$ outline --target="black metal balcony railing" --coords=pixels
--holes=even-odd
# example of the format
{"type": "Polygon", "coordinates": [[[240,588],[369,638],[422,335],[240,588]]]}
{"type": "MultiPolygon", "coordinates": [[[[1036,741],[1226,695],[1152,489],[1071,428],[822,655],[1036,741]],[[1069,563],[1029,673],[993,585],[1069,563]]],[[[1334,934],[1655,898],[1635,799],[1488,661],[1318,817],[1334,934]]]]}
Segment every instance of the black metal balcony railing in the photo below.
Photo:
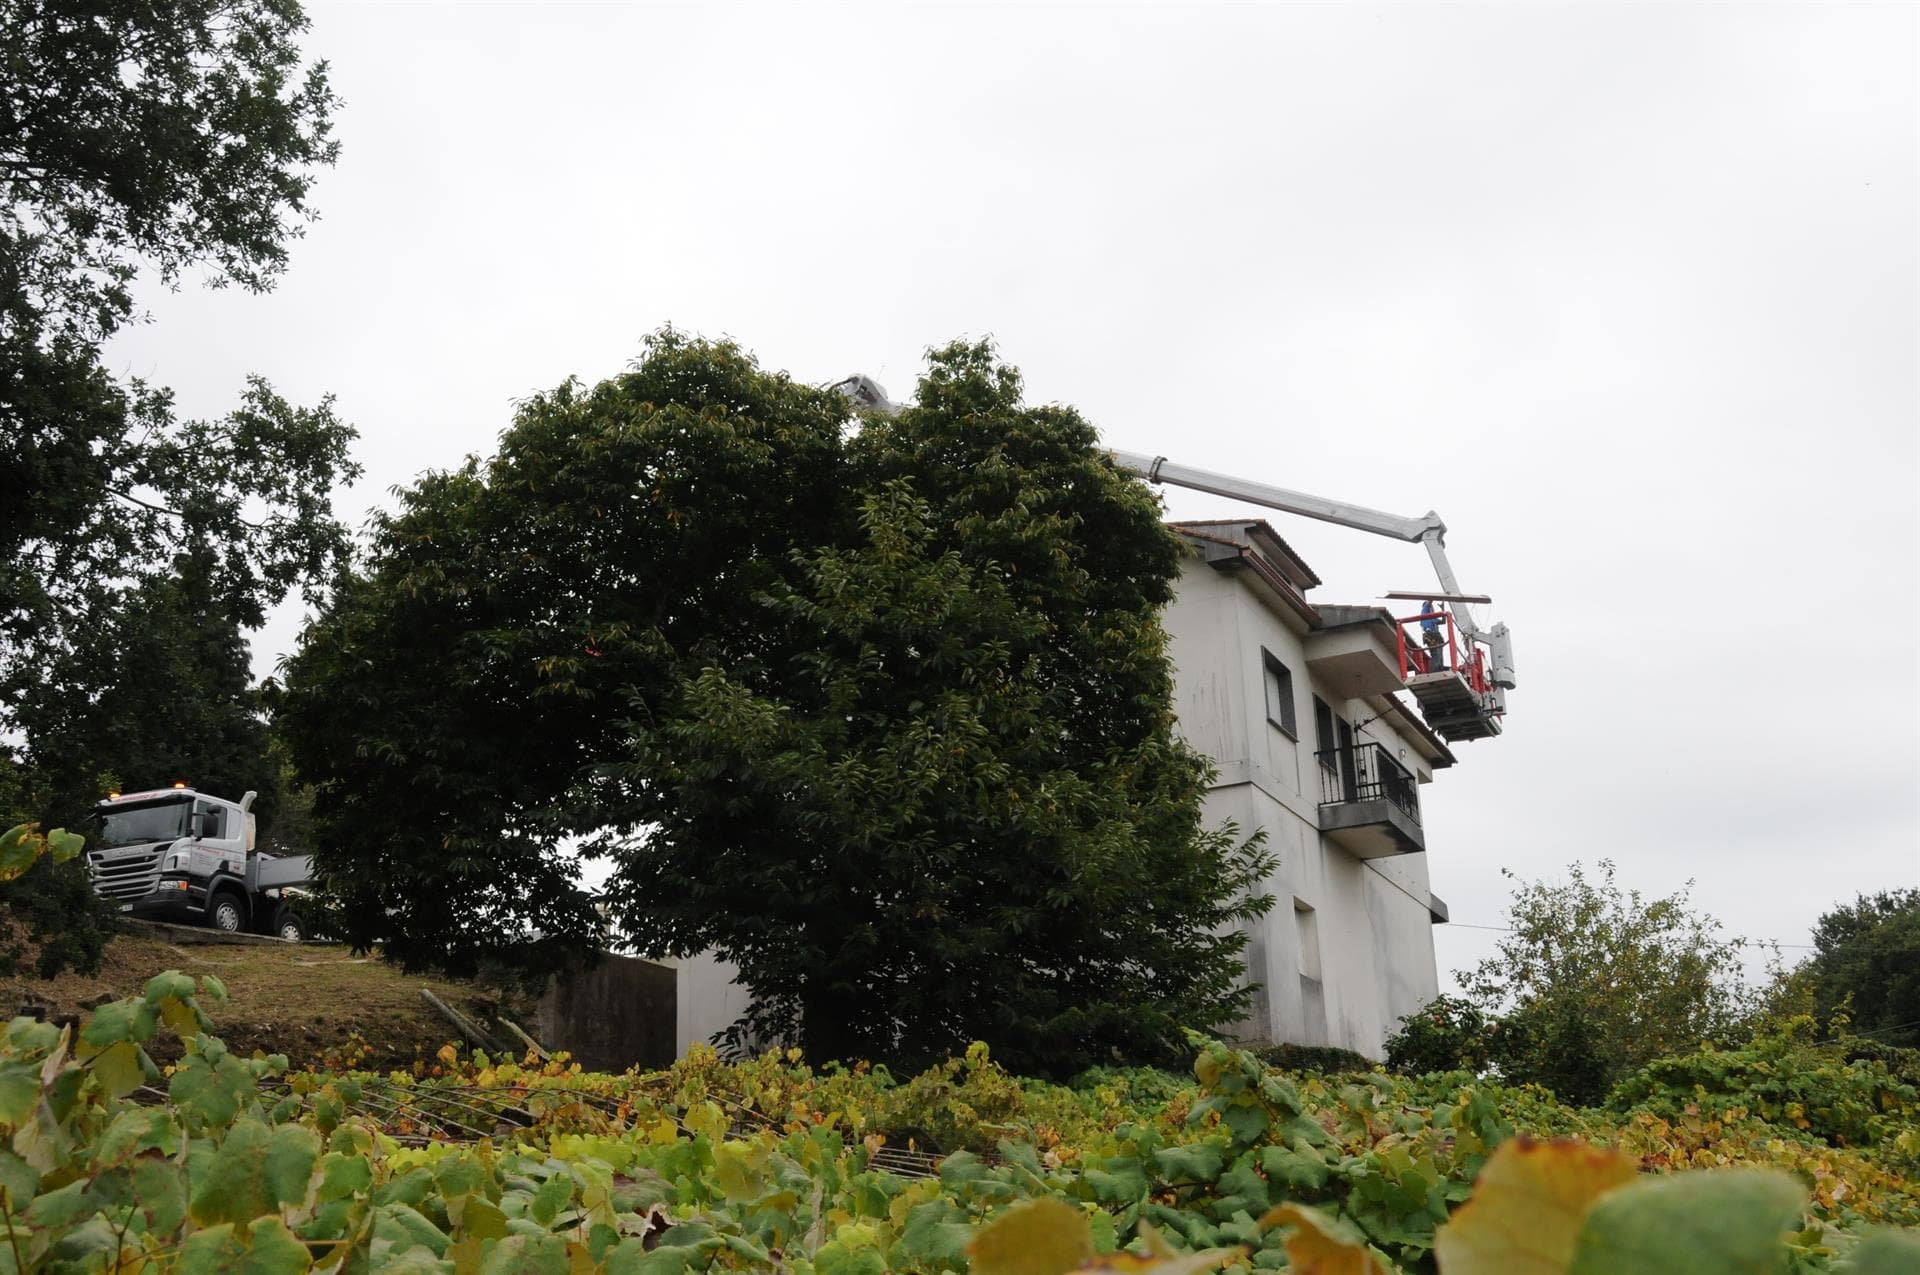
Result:
{"type": "Polygon", "coordinates": [[[1320,804],[1324,806],[1383,799],[1390,801],[1417,824],[1420,820],[1415,777],[1377,742],[1317,752],[1322,793],[1320,804]]]}

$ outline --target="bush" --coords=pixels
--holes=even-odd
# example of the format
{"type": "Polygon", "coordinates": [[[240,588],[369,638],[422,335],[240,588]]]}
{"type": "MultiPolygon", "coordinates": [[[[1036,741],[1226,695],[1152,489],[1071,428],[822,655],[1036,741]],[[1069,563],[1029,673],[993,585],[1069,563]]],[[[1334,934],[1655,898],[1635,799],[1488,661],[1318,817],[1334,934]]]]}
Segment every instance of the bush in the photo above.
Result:
{"type": "Polygon", "coordinates": [[[1369,1072],[1375,1068],[1375,1062],[1354,1051],[1338,1047],[1289,1044],[1278,1044],[1256,1048],[1250,1052],[1265,1065],[1283,1071],[1330,1075],[1338,1075],[1369,1072]]]}
{"type": "Polygon", "coordinates": [[[1694,1053],[1656,1060],[1641,1067],[1613,1090],[1607,1105],[1619,1112],[1645,1111],[1674,1121],[1693,1108],[1708,1116],[1725,1117],[1740,1112],[1815,1136],[1833,1145],[1873,1147],[1911,1127],[1920,1117],[1920,1089],[1899,1079],[1878,1059],[1848,1060],[1843,1049],[1798,1045],[1782,1037],[1767,1037],[1736,1051],[1706,1047],[1694,1053]]]}
{"type": "Polygon", "coordinates": [[[1402,1020],[1400,1030],[1386,1040],[1387,1068],[1398,1073],[1408,1075],[1463,1071],[1476,1073],[1485,1069],[1489,1060],[1489,1026],[1486,1016],[1475,1005],[1461,998],[1442,994],[1402,1020]]]}

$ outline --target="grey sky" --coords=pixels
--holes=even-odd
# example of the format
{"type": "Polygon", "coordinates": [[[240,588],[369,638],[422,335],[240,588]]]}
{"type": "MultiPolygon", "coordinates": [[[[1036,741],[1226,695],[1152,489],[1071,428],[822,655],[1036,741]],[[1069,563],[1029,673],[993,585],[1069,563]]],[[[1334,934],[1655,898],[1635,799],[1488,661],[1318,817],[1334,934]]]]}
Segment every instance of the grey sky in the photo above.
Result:
{"type": "MultiPolygon", "coordinates": [[[[253,370],[299,401],[336,392],[369,474],[342,507],[356,514],[420,472],[490,448],[517,398],[562,380],[616,373],[660,323],[739,339],[768,365],[819,382],[862,369],[905,398],[928,344],[991,332],[1039,399],[1075,403],[1115,445],[1408,514],[1440,510],[1464,586],[1490,593],[1515,635],[1521,680],[1504,738],[1472,745],[1426,794],[1433,880],[1461,923],[1500,921],[1503,865],[1535,877],[1611,855],[1628,885],[1663,893],[1697,877],[1697,899],[1737,933],[1801,942],[1818,912],[1857,891],[1920,884],[1916,408],[1916,10],[1911,6],[1036,7],[319,7],[308,48],[333,62],[344,154],[316,191],[321,215],[271,296],[188,289],[151,298],[152,323],[116,343],[116,366],[175,387],[189,414],[221,412],[253,370]]],[[[1327,581],[1322,600],[1359,601],[1431,580],[1418,549],[1276,515],[1280,529],[1327,581]]],[[[1443,976],[1491,950],[1490,932],[1443,926],[1436,934],[1443,976]]],[[[1245,507],[1170,491],[1173,517],[1227,516],[1245,507]]],[[[292,643],[291,614],[261,637],[263,667],[292,643]]]]}

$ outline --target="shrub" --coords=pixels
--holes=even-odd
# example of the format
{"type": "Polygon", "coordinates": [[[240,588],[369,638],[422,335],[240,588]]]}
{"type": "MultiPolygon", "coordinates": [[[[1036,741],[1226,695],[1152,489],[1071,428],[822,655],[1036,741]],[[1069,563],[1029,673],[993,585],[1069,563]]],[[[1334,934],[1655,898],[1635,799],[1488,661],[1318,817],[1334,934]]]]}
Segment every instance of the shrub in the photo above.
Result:
{"type": "Polygon", "coordinates": [[[1387,1068],[1407,1076],[1459,1071],[1480,1072],[1489,1062],[1488,1020],[1478,1007],[1461,998],[1442,994],[1402,1020],[1400,1030],[1386,1040],[1387,1068]]]}
{"type": "Polygon", "coordinates": [[[1798,1045],[1780,1037],[1766,1037],[1743,1049],[1725,1050],[1708,1047],[1691,1054],[1658,1059],[1641,1067],[1614,1089],[1607,1102],[1616,1112],[1645,1111],[1673,1121],[1693,1107],[1705,1115],[1724,1117],[1742,1111],[1770,1123],[1795,1129],[1838,1146],[1875,1146],[1920,1121],[1920,1089],[1899,1079],[1878,1059],[1849,1060],[1840,1049],[1798,1045]]]}
{"type": "Polygon", "coordinates": [[[1332,1075],[1370,1072],[1376,1067],[1375,1062],[1352,1050],[1330,1046],[1315,1046],[1284,1043],[1257,1048],[1251,1051],[1261,1062],[1273,1068],[1284,1071],[1332,1075]]]}

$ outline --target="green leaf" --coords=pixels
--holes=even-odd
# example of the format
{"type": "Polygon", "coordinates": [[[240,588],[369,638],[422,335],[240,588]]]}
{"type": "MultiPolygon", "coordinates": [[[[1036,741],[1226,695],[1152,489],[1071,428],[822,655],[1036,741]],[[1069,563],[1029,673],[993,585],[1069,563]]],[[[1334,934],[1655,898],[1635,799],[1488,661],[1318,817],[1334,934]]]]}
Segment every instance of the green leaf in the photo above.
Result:
{"type": "Polygon", "coordinates": [[[174,1232],[188,1214],[186,1167],[174,1160],[149,1157],[136,1161],[131,1172],[134,1195],[149,1221],[149,1231],[158,1235],[174,1232]]]}
{"type": "Polygon", "coordinates": [[[139,1045],[130,1040],[124,1040],[110,1046],[91,1058],[90,1068],[109,1097],[121,1098],[138,1088],[146,1081],[151,1064],[146,1058],[139,1045]]]}
{"type": "Polygon", "coordinates": [[[557,1236],[545,1235],[535,1237],[515,1234],[499,1241],[480,1264],[480,1275],[569,1275],[570,1267],[566,1242],[557,1236]]]}
{"type": "Polygon", "coordinates": [[[178,1275],[295,1275],[314,1265],[304,1244],[276,1217],[262,1217],[248,1228],[226,1223],[193,1234],[180,1248],[180,1262],[175,1269],[178,1275]]]}
{"type": "Polygon", "coordinates": [[[148,982],[144,990],[144,1000],[149,1004],[158,1007],[168,998],[189,1002],[194,997],[195,987],[193,979],[177,970],[168,970],[154,976],[148,982]]]}
{"type": "Polygon", "coordinates": [[[422,1244],[437,1257],[444,1255],[450,1242],[449,1237],[434,1223],[412,1207],[404,1204],[384,1204],[375,1212],[374,1237],[387,1239],[404,1248],[422,1244]]]}
{"type": "Polygon", "coordinates": [[[343,1198],[368,1191],[372,1183],[372,1166],[364,1156],[327,1153],[322,1162],[318,1199],[323,1202],[343,1198]]]}
{"type": "Polygon", "coordinates": [[[950,1200],[936,1199],[913,1207],[909,1212],[899,1238],[893,1247],[892,1260],[894,1265],[916,1265],[934,1270],[966,1271],[967,1267],[967,1247],[974,1229],[960,1218],[960,1212],[950,1200]]]}
{"type": "Polygon", "coordinates": [[[256,1118],[246,1117],[233,1126],[192,1193],[191,1214],[196,1223],[205,1226],[224,1221],[243,1222],[305,1200],[308,1183],[320,1148],[317,1136],[309,1129],[294,1124],[270,1128],[256,1118]]]}
{"type": "Polygon", "coordinates": [[[1804,1189],[1784,1172],[1730,1169],[1643,1177],[1604,1195],[1588,1210],[1575,1249],[1570,1275],[1609,1275],[1629,1271],[1637,1275],[1760,1275],[1786,1269],[1788,1253],[1782,1237],[1798,1220],[1808,1200],[1804,1189]]]}
{"type": "Polygon", "coordinates": [[[1095,1252],[1086,1214],[1056,1197],[1043,1197],[1011,1206],[978,1231],[966,1249],[975,1275],[1064,1275],[1090,1260],[1095,1252]]]}
{"type": "Polygon", "coordinates": [[[555,1219],[567,1206],[572,1198],[575,1185],[570,1175],[562,1169],[543,1183],[535,1194],[529,1208],[530,1215],[543,1226],[551,1226],[555,1219]]]}
{"type": "Polygon", "coordinates": [[[136,1040],[134,1018],[137,1001],[122,1000],[101,1005],[94,1009],[88,1021],[80,1033],[78,1055],[83,1058],[118,1043],[136,1040]]]}
{"type": "Polygon", "coordinates": [[[1920,1269],[1920,1234],[1887,1230],[1878,1230],[1867,1235],[1835,1269],[1842,1275],[1911,1275],[1920,1269]]]}
{"type": "Polygon", "coordinates": [[[189,1055],[179,1065],[169,1084],[169,1096],[188,1118],[190,1127],[201,1129],[219,1129],[230,1125],[235,1119],[243,1102],[255,1091],[253,1078],[238,1060],[223,1056],[217,1064],[209,1064],[202,1055],[189,1055]]]}
{"type": "Polygon", "coordinates": [[[1217,1179],[1226,1162],[1226,1147],[1221,1140],[1212,1139],[1202,1142],[1156,1150],[1152,1156],[1160,1180],[1169,1183],[1211,1183],[1217,1179]]]}
{"type": "Polygon", "coordinates": [[[227,989],[223,981],[211,974],[201,976],[201,986],[203,991],[214,1003],[223,1005],[228,1003],[229,997],[227,989]]]}
{"type": "Polygon", "coordinates": [[[79,854],[85,845],[84,837],[61,828],[53,830],[46,835],[47,847],[54,863],[63,863],[69,861],[79,854]]]}
{"type": "Polygon", "coordinates": [[[39,1100],[41,1089],[40,1068],[24,1063],[8,1061],[0,1063],[0,1123],[17,1126],[24,1122],[33,1111],[39,1100]]]}
{"type": "Polygon", "coordinates": [[[86,1191],[90,1183],[88,1179],[82,1178],[55,1190],[35,1197],[27,1210],[27,1220],[37,1228],[57,1229],[69,1226],[85,1215],[97,1211],[98,1203],[87,1198],[86,1191]]]}
{"type": "Polygon", "coordinates": [[[9,829],[0,836],[0,882],[16,879],[30,868],[40,855],[43,843],[37,834],[35,824],[22,824],[9,829]]]}

